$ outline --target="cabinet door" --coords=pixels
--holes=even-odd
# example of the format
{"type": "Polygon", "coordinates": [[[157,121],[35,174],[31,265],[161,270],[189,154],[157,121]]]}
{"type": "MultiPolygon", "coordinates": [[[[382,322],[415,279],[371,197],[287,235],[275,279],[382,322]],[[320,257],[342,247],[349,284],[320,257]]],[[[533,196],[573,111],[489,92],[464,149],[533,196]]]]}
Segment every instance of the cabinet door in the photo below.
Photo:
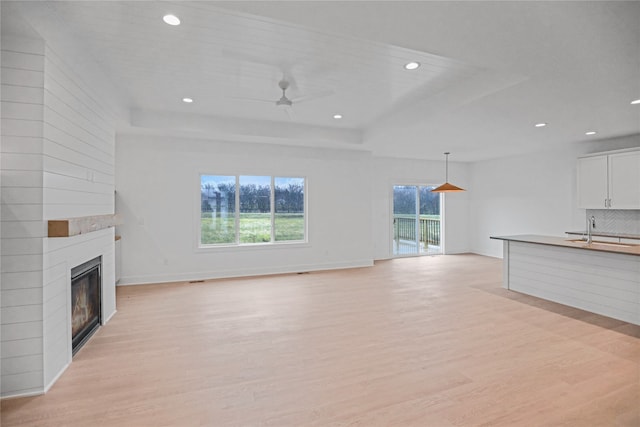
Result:
{"type": "Polygon", "coordinates": [[[606,201],[608,198],[607,173],[607,156],[599,156],[578,158],[577,172],[578,207],[586,209],[603,209],[607,208],[606,201]]]}
{"type": "Polygon", "coordinates": [[[613,209],[640,209],[640,152],[629,152],[609,155],[609,189],[610,207],[613,209]]]}

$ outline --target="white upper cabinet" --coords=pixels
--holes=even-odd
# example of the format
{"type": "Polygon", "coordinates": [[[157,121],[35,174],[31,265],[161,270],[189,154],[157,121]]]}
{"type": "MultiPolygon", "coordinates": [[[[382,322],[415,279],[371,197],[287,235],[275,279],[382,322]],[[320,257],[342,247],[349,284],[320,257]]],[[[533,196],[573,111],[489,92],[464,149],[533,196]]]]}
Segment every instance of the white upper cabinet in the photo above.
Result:
{"type": "Polygon", "coordinates": [[[615,209],[640,209],[640,151],[636,152],[632,152],[609,155],[609,176],[609,190],[610,208],[615,209]]]}
{"type": "Polygon", "coordinates": [[[604,154],[579,158],[577,167],[578,177],[577,183],[578,193],[578,207],[586,209],[640,209],[640,151],[627,151],[618,153],[604,154]]]}
{"type": "Polygon", "coordinates": [[[588,209],[604,209],[608,207],[608,156],[603,156],[579,158],[577,167],[578,175],[577,187],[578,189],[578,207],[588,209]]]}

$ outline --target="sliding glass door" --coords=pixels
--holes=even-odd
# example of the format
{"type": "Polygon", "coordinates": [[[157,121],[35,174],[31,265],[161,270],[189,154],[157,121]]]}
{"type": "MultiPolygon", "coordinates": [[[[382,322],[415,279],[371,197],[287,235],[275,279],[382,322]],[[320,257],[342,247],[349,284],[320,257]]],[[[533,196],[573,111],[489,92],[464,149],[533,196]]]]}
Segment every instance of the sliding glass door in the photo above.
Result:
{"type": "Polygon", "coordinates": [[[439,193],[430,192],[436,186],[424,185],[399,185],[393,187],[393,217],[392,248],[394,256],[408,256],[438,254],[442,253],[441,246],[441,221],[440,212],[441,198],[439,193]]]}

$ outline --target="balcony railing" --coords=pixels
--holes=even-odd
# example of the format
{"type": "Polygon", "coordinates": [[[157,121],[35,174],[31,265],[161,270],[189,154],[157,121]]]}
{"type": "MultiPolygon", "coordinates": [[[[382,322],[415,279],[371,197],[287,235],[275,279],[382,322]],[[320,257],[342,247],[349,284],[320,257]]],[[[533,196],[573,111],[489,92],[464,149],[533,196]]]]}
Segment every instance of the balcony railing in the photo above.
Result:
{"type": "MultiPolygon", "coordinates": [[[[420,235],[419,241],[426,244],[440,246],[440,218],[426,217],[420,217],[419,222],[418,231],[420,235]]],[[[415,215],[406,215],[394,214],[394,240],[405,240],[416,241],[416,219],[415,215]]]]}

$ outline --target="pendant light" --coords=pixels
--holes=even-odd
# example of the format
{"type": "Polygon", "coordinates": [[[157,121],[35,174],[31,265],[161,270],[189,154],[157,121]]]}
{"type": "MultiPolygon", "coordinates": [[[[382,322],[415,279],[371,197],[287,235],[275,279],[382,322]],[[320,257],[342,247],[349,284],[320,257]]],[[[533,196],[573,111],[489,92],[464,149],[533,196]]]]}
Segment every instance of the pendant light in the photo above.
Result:
{"type": "Polygon", "coordinates": [[[446,170],[445,183],[436,188],[430,191],[438,193],[455,192],[462,192],[466,190],[449,183],[448,180],[448,157],[451,152],[445,152],[446,170]]]}

